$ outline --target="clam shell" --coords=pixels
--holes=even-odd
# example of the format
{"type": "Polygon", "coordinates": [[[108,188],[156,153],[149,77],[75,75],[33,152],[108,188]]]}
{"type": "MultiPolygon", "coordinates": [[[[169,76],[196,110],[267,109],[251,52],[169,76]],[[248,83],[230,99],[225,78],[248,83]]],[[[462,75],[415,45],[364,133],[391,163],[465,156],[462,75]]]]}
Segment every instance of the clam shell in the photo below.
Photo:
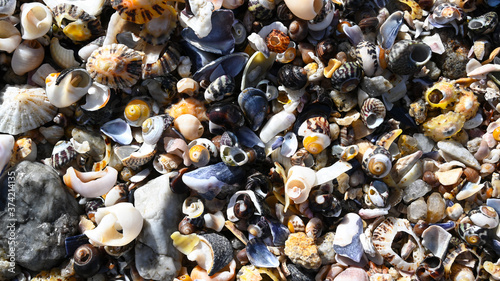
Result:
{"type": "Polygon", "coordinates": [[[236,77],[243,68],[247,61],[249,56],[245,53],[234,53],[219,58],[213,61],[198,69],[193,75],[193,79],[197,81],[206,80],[212,82],[217,78],[223,75],[228,75],[234,77],[236,77]]]}
{"type": "Polygon", "coordinates": [[[118,118],[105,123],[101,127],[101,132],[108,136],[116,142],[122,145],[128,145],[132,142],[133,138],[132,133],[130,126],[127,122],[122,119],[118,118]]]}
{"type": "Polygon", "coordinates": [[[51,26],[52,22],[52,13],[45,5],[38,3],[26,3],[20,6],[21,12],[20,19],[21,17],[22,34],[22,38],[26,40],[30,40],[35,39],[41,37],[46,34],[49,30],[51,26]]]}
{"type": "Polygon", "coordinates": [[[44,59],[45,53],[43,46],[39,42],[35,40],[26,40],[18,46],[14,52],[12,57],[11,66],[14,72],[18,75],[23,75],[26,73],[39,67],[44,59]]]}
{"type": "MultiPolygon", "coordinates": [[[[14,25],[7,21],[0,21],[0,50],[5,51],[9,53],[13,52],[19,45],[22,41],[21,34],[18,29],[14,27],[14,25]]],[[[16,1],[11,1],[15,4],[16,1]]]]}
{"type": "Polygon", "coordinates": [[[240,93],[238,97],[238,103],[244,114],[247,120],[250,124],[250,129],[254,131],[258,130],[262,124],[265,118],[266,113],[268,109],[268,101],[264,92],[258,89],[254,88],[247,88],[240,93]]]}
{"type": "Polygon", "coordinates": [[[377,40],[381,47],[385,49],[390,49],[393,45],[397,35],[403,23],[403,11],[396,11],[390,15],[380,27],[379,35],[377,36],[377,40]]]}
{"type": "Polygon", "coordinates": [[[258,239],[251,239],[246,246],[246,250],[247,256],[252,265],[257,267],[270,268],[275,268],[279,266],[279,262],[278,258],[269,251],[266,245],[262,240],[258,239]]]}
{"type": "Polygon", "coordinates": [[[0,95],[2,102],[0,105],[0,132],[15,135],[34,129],[52,120],[52,118],[57,114],[57,108],[50,103],[43,88],[38,88],[27,85],[19,86],[6,85],[0,93],[0,95]]]}
{"type": "Polygon", "coordinates": [[[274,63],[277,55],[276,53],[271,53],[268,57],[263,53],[259,51],[253,54],[247,62],[244,69],[243,74],[243,78],[241,84],[241,91],[249,87],[255,87],[260,81],[264,79],[267,73],[274,63]]]}

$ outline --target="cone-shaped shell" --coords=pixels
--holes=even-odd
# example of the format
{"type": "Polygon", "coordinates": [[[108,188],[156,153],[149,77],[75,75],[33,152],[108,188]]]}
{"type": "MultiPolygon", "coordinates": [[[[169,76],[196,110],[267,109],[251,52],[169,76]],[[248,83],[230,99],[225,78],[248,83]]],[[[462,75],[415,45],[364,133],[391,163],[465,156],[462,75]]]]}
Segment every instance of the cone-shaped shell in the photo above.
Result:
{"type": "Polygon", "coordinates": [[[382,178],[389,174],[391,170],[392,166],[392,158],[390,152],[382,147],[378,146],[374,148],[371,148],[365,152],[363,156],[362,167],[365,172],[371,176],[375,178],[382,178]]]}

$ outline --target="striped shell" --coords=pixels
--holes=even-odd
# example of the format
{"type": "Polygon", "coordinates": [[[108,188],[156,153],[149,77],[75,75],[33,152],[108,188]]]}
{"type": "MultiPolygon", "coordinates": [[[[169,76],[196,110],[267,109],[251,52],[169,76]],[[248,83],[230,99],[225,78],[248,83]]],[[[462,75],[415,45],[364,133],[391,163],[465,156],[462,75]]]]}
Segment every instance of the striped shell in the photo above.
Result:
{"type": "Polygon", "coordinates": [[[482,34],[487,34],[493,32],[498,23],[498,15],[495,11],[491,11],[489,12],[484,14],[478,17],[471,19],[468,24],[469,29],[475,33],[482,34]]]}
{"type": "Polygon", "coordinates": [[[57,26],[62,29],[64,34],[73,41],[86,41],[90,39],[104,34],[101,22],[95,17],[89,14],[79,7],[75,5],[63,3],[56,6],[52,9],[57,26]]]}
{"type": "Polygon", "coordinates": [[[177,12],[174,7],[166,4],[166,8],[162,15],[158,17],[153,19],[145,24],[141,26],[141,31],[139,35],[143,40],[150,44],[155,45],[160,45],[164,44],[169,40],[172,33],[177,25],[177,12]]]}
{"type": "Polygon", "coordinates": [[[142,74],[143,79],[151,78],[165,75],[175,70],[179,64],[181,55],[174,47],[170,46],[164,51],[162,56],[155,62],[146,64],[143,65],[142,74]]]}
{"type": "Polygon", "coordinates": [[[213,81],[208,87],[204,93],[204,97],[207,102],[219,101],[223,99],[224,97],[232,94],[235,88],[235,81],[231,76],[227,75],[222,75],[213,81]]]}
{"type": "Polygon", "coordinates": [[[106,85],[112,88],[127,88],[132,86],[140,79],[143,56],[143,53],[133,50],[122,44],[111,44],[99,48],[92,53],[87,62],[86,67],[92,78],[94,78],[96,82],[106,85]]]}
{"type": "Polygon", "coordinates": [[[118,11],[119,15],[124,19],[131,22],[138,24],[143,24],[157,17],[161,16],[167,7],[167,0],[112,0],[111,3],[113,8],[118,11]]]}
{"type": "Polygon", "coordinates": [[[362,166],[363,170],[369,175],[375,178],[382,178],[386,176],[390,171],[392,167],[392,163],[391,159],[392,159],[390,152],[381,146],[374,147],[374,149],[367,151],[363,157],[362,166]]]}
{"type": "Polygon", "coordinates": [[[412,273],[416,270],[419,264],[424,258],[424,251],[418,238],[413,231],[409,221],[405,219],[400,219],[392,217],[388,217],[380,224],[377,227],[373,232],[373,244],[375,248],[386,261],[400,270],[412,273]],[[416,241],[418,246],[413,255],[413,262],[408,262],[406,261],[392,249],[392,244],[398,232],[406,232],[416,241]]]}
{"type": "Polygon", "coordinates": [[[364,102],[361,108],[361,118],[364,124],[370,129],[374,129],[381,125],[386,115],[386,110],[385,106],[381,100],[374,98],[367,98],[364,102]]]}
{"type": "Polygon", "coordinates": [[[334,88],[342,93],[346,93],[351,91],[355,89],[358,85],[363,75],[363,69],[358,63],[354,62],[346,62],[333,72],[331,79],[331,83],[334,88]]]}
{"type": "Polygon", "coordinates": [[[304,87],[308,81],[306,72],[303,67],[286,64],[280,68],[278,72],[278,82],[288,88],[294,90],[298,90],[304,87]]]}
{"type": "Polygon", "coordinates": [[[370,77],[380,75],[385,67],[386,66],[385,61],[385,54],[384,50],[380,47],[368,41],[361,41],[356,48],[356,55],[358,64],[361,65],[364,71],[365,75],[370,77]]]}

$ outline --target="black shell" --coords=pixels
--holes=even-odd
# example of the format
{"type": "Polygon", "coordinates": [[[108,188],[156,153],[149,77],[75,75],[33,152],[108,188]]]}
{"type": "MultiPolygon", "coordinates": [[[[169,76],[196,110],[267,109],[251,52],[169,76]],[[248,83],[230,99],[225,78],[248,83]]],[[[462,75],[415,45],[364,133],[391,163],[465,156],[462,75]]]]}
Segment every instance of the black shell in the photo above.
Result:
{"type": "Polygon", "coordinates": [[[74,269],[76,274],[82,277],[86,278],[90,277],[94,275],[99,271],[105,260],[103,255],[101,251],[97,248],[90,244],[84,244],[77,249],[74,254],[74,269]]]}
{"type": "Polygon", "coordinates": [[[199,234],[200,238],[205,239],[212,248],[213,256],[213,263],[211,267],[208,271],[208,275],[212,276],[218,272],[223,268],[230,263],[233,258],[233,250],[230,242],[225,236],[215,233],[209,233],[207,234],[199,234]]]}
{"type": "Polygon", "coordinates": [[[215,104],[207,110],[207,115],[210,121],[215,124],[223,127],[227,129],[234,129],[243,126],[245,121],[244,116],[242,112],[238,106],[234,104],[225,102],[221,102],[215,104]]]}
{"type": "Polygon", "coordinates": [[[235,88],[235,81],[231,76],[227,75],[222,75],[215,80],[209,85],[204,94],[205,100],[209,102],[222,100],[226,96],[228,96],[232,94],[235,88]]]}
{"type": "Polygon", "coordinates": [[[260,172],[256,172],[249,176],[246,182],[245,187],[246,190],[253,190],[257,197],[264,199],[272,189],[272,186],[269,178],[260,172]]]}
{"type": "Polygon", "coordinates": [[[240,93],[238,97],[238,103],[250,125],[250,129],[254,131],[258,130],[262,124],[265,118],[268,108],[268,101],[264,92],[256,88],[247,88],[240,93]]]}
{"type": "Polygon", "coordinates": [[[289,64],[286,64],[279,69],[278,74],[278,82],[286,87],[294,90],[298,90],[304,87],[308,80],[306,71],[302,67],[289,64]]]}
{"type": "Polygon", "coordinates": [[[460,223],[456,228],[456,230],[461,238],[469,245],[472,246],[483,246],[489,241],[487,228],[485,229],[475,225],[467,223],[460,223]]]}
{"type": "Polygon", "coordinates": [[[349,92],[353,90],[357,87],[360,82],[363,75],[363,70],[361,66],[356,62],[346,62],[341,66],[332,74],[331,81],[333,88],[340,91],[341,93],[345,93],[349,92]]]}
{"type": "Polygon", "coordinates": [[[233,208],[234,208],[234,213],[237,218],[242,219],[248,219],[253,216],[254,212],[255,212],[255,208],[251,199],[249,195],[243,194],[236,202],[233,208]]]}
{"type": "Polygon", "coordinates": [[[337,53],[337,45],[333,39],[329,38],[328,38],[316,44],[316,53],[319,58],[324,62],[328,62],[330,59],[335,57],[337,53]]]}
{"type": "Polygon", "coordinates": [[[468,24],[468,28],[475,33],[480,34],[486,34],[490,33],[494,31],[498,23],[498,15],[495,11],[491,11],[489,12],[484,14],[478,17],[471,19],[468,24]]]}
{"type": "Polygon", "coordinates": [[[141,85],[147,88],[148,92],[153,98],[157,102],[162,106],[170,105],[172,99],[177,93],[177,85],[178,79],[174,76],[170,74],[166,74],[164,75],[155,77],[151,79],[147,79],[142,82],[141,85]]]}
{"type": "Polygon", "coordinates": [[[338,217],[342,210],[341,206],[338,199],[329,193],[325,193],[321,190],[317,189],[312,191],[309,197],[309,205],[310,209],[314,212],[320,213],[326,217],[338,217]]]}

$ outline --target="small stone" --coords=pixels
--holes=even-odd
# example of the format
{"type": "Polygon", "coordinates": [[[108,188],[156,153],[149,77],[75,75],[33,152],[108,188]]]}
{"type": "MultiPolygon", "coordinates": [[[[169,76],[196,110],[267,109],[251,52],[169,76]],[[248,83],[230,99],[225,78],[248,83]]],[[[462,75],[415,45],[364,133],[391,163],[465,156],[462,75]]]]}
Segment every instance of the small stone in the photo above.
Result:
{"type": "Polygon", "coordinates": [[[425,220],[429,223],[436,223],[440,221],[444,218],[446,205],[444,200],[440,193],[436,192],[434,192],[428,197],[427,202],[427,220],[425,220]]]}
{"type": "Polygon", "coordinates": [[[480,164],[468,150],[459,143],[455,141],[451,140],[438,141],[437,145],[439,149],[452,159],[462,162],[464,164],[477,170],[480,170],[480,164]]]}
{"type": "Polygon", "coordinates": [[[435,172],[435,176],[436,176],[441,184],[447,186],[456,184],[460,178],[463,172],[462,168],[457,168],[446,171],[440,172],[439,171],[435,172]]]}
{"type": "Polygon", "coordinates": [[[321,259],[318,253],[317,247],[314,243],[313,239],[308,237],[304,232],[290,234],[285,244],[285,255],[294,263],[305,268],[310,269],[318,269],[321,265],[321,259]]]}
{"type": "Polygon", "coordinates": [[[368,281],[370,280],[368,275],[364,269],[356,267],[349,267],[343,271],[332,280],[337,281],[355,281],[353,280],[360,281],[368,281]]]}
{"type": "Polygon", "coordinates": [[[427,216],[427,205],[423,198],[422,197],[417,200],[413,202],[408,206],[407,211],[408,220],[411,222],[415,223],[419,220],[425,220],[427,216]]]}
{"type": "Polygon", "coordinates": [[[403,194],[403,198],[404,202],[408,204],[409,203],[423,196],[432,190],[432,187],[421,179],[418,179],[405,188],[403,194]]]}
{"type": "Polygon", "coordinates": [[[446,208],[446,214],[448,217],[449,218],[454,221],[458,220],[463,213],[464,212],[463,208],[460,203],[455,203],[453,206],[449,207],[446,208]]]}
{"type": "Polygon", "coordinates": [[[335,235],[334,240],[334,249],[337,254],[338,255],[346,257],[357,263],[360,261],[363,254],[363,248],[361,243],[360,236],[363,232],[363,224],[361,218],[358,214],[354,213],[349,213],[344,216],[341,222],[338,226],[336,231],[340,235],[335,235]]]}
{"type": "Polygon", "coordinates": [[[317,243],[318,252],[319,254],[323,265],[330,264],[334,263],[335,261],[334,241],[335,233],[334,232],[328,232],[323,236],[317,239],[317,243]]]}

